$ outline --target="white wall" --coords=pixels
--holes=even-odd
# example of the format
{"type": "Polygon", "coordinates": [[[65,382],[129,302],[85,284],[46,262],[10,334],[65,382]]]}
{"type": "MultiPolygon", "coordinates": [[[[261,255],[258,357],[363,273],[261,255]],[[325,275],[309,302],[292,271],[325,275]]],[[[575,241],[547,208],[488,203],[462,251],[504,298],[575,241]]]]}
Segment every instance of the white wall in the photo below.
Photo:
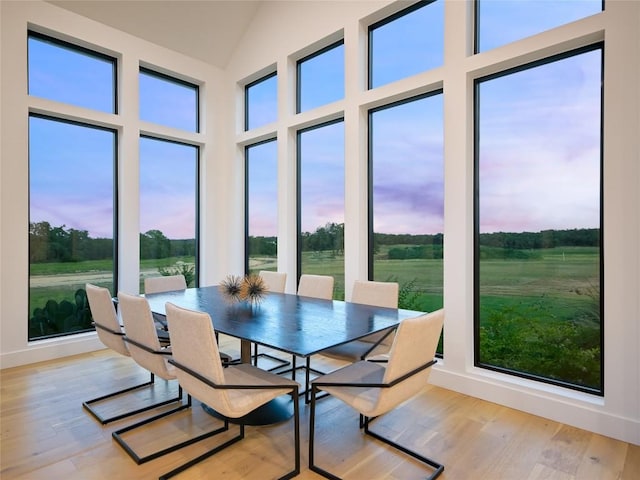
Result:
{"type": "MultiPolygon", "coordinates": [[[[295,130],[344,114],[345,122],[346,193],[345,238],[346,285],[367,275],[366,208],[366,109],[437,88],[444,88],[445,124],[445,236],[444,298],[446,311],[444,357],[432,373],[431,382],[451,389],[624,440],[640,444],[640,219],[638,209],[640,202],[640,95],[640,2],[607,1],[606,12],[473,57],[468,25],[473,13],[469,2],[451,1],[446,3],[445,66],[371,91],[366,91],[366,26],[399,8],[391,2],[274,2],[262,6],[226,70],[237,99],[242,95],[242,85],[256,78],[256,74],[277,65],[279,88],[279,121],[252,132],[242,132],[241,123],[236,123],[235,144],[246,145],[270,135],[278,137],[280,195],[279,231],[279,269],[289,272],[289,292],[295,287],[295,130]],[[495,373],[473,367],[473,187],[472,90],[474,78],[601,40],[605,40],[604,179],[605,337],[605,397],[600,397],[495,373]],[[295,60],[343,32],[345,41],[346,100],[295,116],[295,60]]],[[[233,225],[233,235],[241,239],[242,225],[233,225]]],[[[240,182],[243,170],[236,168],[236,182],[240,182]]],[[[241,101],[237,102],[236,118],[240,118],[241,101]]],[[[241,204],[241,190],[232,197],[241,204]]],[[[241,166],[239,150],[233,162],[241,166]]]]}
{"type": "MultiPolygon", "coordinates": [[[[28,113],[35,112],[88,122],[115,129],[118,133],[119,185],[119,289],[137,293],[139,282],[138,150],[140,133],[146,133],[161,138],[185,141],[201,147],[202,157],[201,174],[207,187],[202,189],[202,212],[207,212],[208,224],[218,221],[215,206],[224,196],[225,179],[217,173],[219,136],[226,128],[226,114],[221,114],[219,106],[227,98],[223,86],[223,73],[215,67],[136,38],[46,3],[35,1],[21,2],[1,1],[1,164],[0,171],[1,191],[0,218],[1,222],[0,267],[0,359],[2,368],[104,348],[94,333],[90,333],[33,342],[27,341],[28,289],[28,113]],[[118,116],[27,96],[27,31],[28,27],[117,57],[118,79],[118,116]],[[201,85],[201,133],[188,133],[140,121],[138,113],[138,71],[141,64],[169,74],[178,73],[183,79],[201,85]]],[[[228,242],[225,236],[209,235],[203,245],[203,265],[213,265],[212,258],[225,259],[224,255],[214,253],[228,242]]],[[[204,268],[201,281],[206,284],[211,276],[211,268],[204,268]]],[[[202,221],[202,228],[206,231],[207,223],[202,221]]],[[[220,167],[229,168],[226,162],[220,167]]]]}
{"type": "Polygon", "coordinates": [[[438,385],[640,445],[640,217],[637,210],[640,203],[640,2],[608,1],[606,12],[477,56],[468,56],[470,7],[463,1],[447,1],[445,66],[371,91],[365,91],[364,57],[367,25],[397,8],[388,2],[279,2],[264,2],[225,72],[40,2],[1,2],[2,104],[1,128],[0,359],[4,367],[87,351],[100,346],[93,334],[28,344],[26,314],[28,282],[27,228],[27,115],[29,110],[62,112],[116,128],[120,131],[121,203],[121,245],[128,247],[120,263],[121,289],[136,290],[138,277],[137,148],[139,130],[152,130],[170,137],[177,132],[138,122],[136,80],[139,60],[180,72],[203,85],[204,131],[189,138],[203,147],[203,244],[202,284],[214,283],[226,273],[241,273],[243,266],[243,175],[242,146],[275,133],[278,137],[280,197],[279,232],[280,269],[290,272],[289,291],[293,291],[295,275],[295,130],[343,114],[345,118],[346,198],[346,283],[366,276],[366,109],[443,86],[445,93],[445,307],[447,311],[444,361],[439,363],[430,379],[438,385]],[[473,79],[484,74],[603,39],[605,43],[604,209],[605,301],[605,397],[597,397],[473,368],[472,345],[472,90],[473,79]],[[29,22],[104,47],[120,58],[123,115],[98,114],[26,96],[26,29],[29,22]],[[345,34],[346,75],[346,100],[294,116],[294,60],[312,51],[308,46],[345,34]],[[279,121],[251,132],[241,132],[242,84],[275,65],[279,74],[279,121]]]}

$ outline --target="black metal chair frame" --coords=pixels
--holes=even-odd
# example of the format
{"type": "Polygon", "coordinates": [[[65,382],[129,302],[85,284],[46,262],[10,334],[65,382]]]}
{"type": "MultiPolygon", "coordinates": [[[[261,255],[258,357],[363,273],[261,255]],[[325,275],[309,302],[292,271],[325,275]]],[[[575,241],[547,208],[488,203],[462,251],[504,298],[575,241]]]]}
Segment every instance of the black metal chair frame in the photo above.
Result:
{"type": "MultiPolygon", "coordinates": [[[[140,408],[115,415],[111,417],[104,417],[92,406],[105,400],[125,394],[141,388],[153,386],[155,383],[155,375],[150,372],[150,381],[134,386],[129,387],[119,391],[104,395],[100,397],[83,402],[83,407],[95,418],[103,425],[139,414],[149,410],[181,400],[181,397],[169,399],[140,408]]],[[[115,335],[124,337],[125,333],[112,330],[104,326],[94,322],[94,326],[115,335]]]]}
{"type": "MultiPolygon", "coordinates": [[[[388,383],[345,383],[314,381],[312,384],[312,389],[310,413],[309,448],[309,469],[331,480],[341,480],[341,478],[316,465],[314,455],[315,418],[316,396],[321,387],[349,387],[372,388],[390,388],[435,364],[438,360],[434,359],[423,365],[388,383]]],[[[360,414],[360,428],[368,435],[408,455],[436,470],[431,475],[427,477],[427,480],[435,480],[444,470],[444,465],[407,448],[369,429],[369,423],[379,417],[370,418],[360,414]]],[[[385,362],[380,360],[376,362],[385,362]]]]}
{"type": "MultiPolygon", "coordinates": [[[[228,441],[178,467],[171,471],[159,477],[159,480],[166,480],[175,476],[202,461],[212,456],[220,451],[244,438],[244,424],[239,424],[239,434],[228,441]]],[[[297,476],[300,472],[300,449],[299,406],[296,400],[298,397],[298,388],[297,384],[290,387],[294,408],[294,433],[295,465],[293,470],[280,477],[279,480],[287,480],[297,476]]],[[[189,368],[172,359],[168,362],[214,389],[239,390],[237,389],[251,390],[262,389],[289,388],[285,387],[266,385],[237,385],[229,384],[219,385],[189,368]]],[[[228,420],[224,422],[228,424],[228,420]]]]}
{"type": "MultiPolygon", "coordinates": [[[[292,373],[292,379],[295,380],[295,372],[298,370],[305,370],[305,387],[304,392],[301,392],[300,395],[304,394],[305,398],[305,404],[309,404],[311,399],[311,388],[309,388],[310,382],[310,373],[312,372],[318,375],[324,375],[328,373],[312,368],[310,363],[311,357],[306,357],[306,365],[296,367],[296,357],[294,354],[292,360],[293,363],[291,368],[285,370],[274,372],[280,375],[288,373],[292,373]]],[[[367,355],[368,355],[385,339],[397,329],[395,328],[390,328],[385,335],[379,339],[365,352],[361,355],[360,359],[365,360],[367,355]]],[[[329,394],[324,394],[317,397],[318,400],[325,397],[329,394]]],[[[320,356],[323,352],[319,352],[320,356]]],[[[276,370],[277,368],[271,369],[276,370]]]]}
{"type": "MultiPolygon", "coordinates": [[[[228,430],[229,428],[229,422],[225,421],[224,426],[214,430],[157,451],[145,456],[141,456],[124,440],[123,435],[126,433],[183,410],[191,408],[192,404],[191,396],[187,394],[187,403],[182,403],[183,393],[182,387],[178,385],[178,396],[170,400],[165,401],[157,405],[163,405],[178,401],[181,405],[113,432],[112,437],[138,465],[142,464],[210,437],[228,430]]],[[[150,353],[160,355],[172,355],[167,351],[157,351],[152,349],[145,345],[135,341],[125,336],[124,337],[126,341],[150,353]]]]}
{"type": "Polygon", "coordinates": [[[278,357],[264,352],[258,352],[259,345],[256,343],[254,343],[254,352],[252,356],[253,365],[257,367],[258,365],[258,359],[261,357],[268,358],[280,364],[266,370],[272,372],[273,372],[281,368],[291,365],[291,362],[287,360],[278,357]]]}

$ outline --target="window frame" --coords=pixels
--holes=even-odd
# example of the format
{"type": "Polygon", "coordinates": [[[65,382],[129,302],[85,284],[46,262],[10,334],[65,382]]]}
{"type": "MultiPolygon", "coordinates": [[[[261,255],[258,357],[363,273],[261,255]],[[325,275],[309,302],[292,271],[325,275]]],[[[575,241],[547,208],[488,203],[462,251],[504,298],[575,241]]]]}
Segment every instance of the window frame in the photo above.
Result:
{"type": "Polygon", "coordinates": [[[473,363],[474,367],[505,374],[529,380],[562,387],[602,397],[605,395],[605,350],[604,336],[605,332],[604,299],[605,286],[604,267],[605,242],[604,215],[604,81],[605,43],[600,41],[557,54],[484,76],[475,78],[473,82],[473,233],[473,363]],[[512,369],[485,364],[479,361],[480,357],[480,206],[479,200],[480,184],[479,164],[480,158],[480,106],[479,89],[482,82],[520,72],[596,50],[601,52],[600,71],[600,155],[599,218],[600,244],[599,248],[600,302],[599,306],[600,314],[600,389],[591,388],[512,369]]]}
{"type": "MultiPolygon", "coordinates": [[[[113,252],[113,295],[119,290],[119,250],[118,246],[119,240],[119,172],[118,168],[119,158],[119,141],[118,130],[116,129],[61,117],[50,113],[46,114],[33,112],[29,111],[26,119],[36,118],[88,128],[109,132],[113,134],[113,157],[112,161],[113,183],[113,196],[112,200],[113,210],[112,226],[113,232],[112,246],[113,252]]],[[[31,243],[29,239],[27,246],[28,250],[27,303],[27,324],[32,313],[28,311],[31,303],[31,288],[30,284],[31,278],[31,243]]],[[[90,329],[79,331],[71,331],[58,334],[32,338],[29,337],[29,330],[27,327],[27,341],[31,342],[74,335],[95,331],[95,329],[90,329]]],[[[31,198],[31,160],[29,154],[28,163],[28,202],[27,211],[30,212],[31,198]]],[[[28,224],[27,233],[31,222],[31,217],[29,212],[28,219],[28,224]]],[[[31,141],[30,132],[27,140],[31,141]]]]}
{"type": "MultiPolygon", "coordinates": [[[[182,79],[172,76],[168,74],[159,72],[151,68],[140,65],[139,68],[139,75],[143,73],[149,76],[155,77],[159,79],[195,90],[195,104],[196,108],[195,115],[195,131],[183,130],[192,133],[201,133],[200,116],[200,86],[182,79]]],[[[168,128],[174,128],[179,129],[179,128],[140,118],[141,121],[146,121],[168,128]]],[[[176,142],[180,144],[185,142],[176,142]]]]}
{"type": "MultiPolygon", "coordinates": [[[[195,238],[195,257],[194,261],[195,265],[194,280],[195,287],[200,286],[200,254],[201,250],[200,245],[201,239],[200,217],[201,189],[200,185],[201,179],[201,149],[199,145],[193,144],[188,142],[163,138],[149,134],[139,134],[139,141],[144,138],[156,141],[164,142],[182,146],[191,147],[195,149],[196,160],[195,171],[195,212],[194,210],[195,218],[194,232],[195,238]]],[[[138,241],[143,232],[138,231],[138,241]]],[[[137,262],[141,262],[140,257],[137,262]]],[[[137,192],[140,196],[140,191],[137,192]]]]}
{"type": "MultiPolygon", "coordinates": [[[[250,270],[249,265],[249,205],[250,204],[249,199],[249,155],[248,155],[250,148],[255,147],[272,142],[277,142],[277,136],[244,146],[244,218],[244,270],[245,274],[249,274],[250,270]]],[[[276,249],[276,260],[278,256],[278,252],[276,249]]]]}
{"type": "MultiPolygon", "coordinates": [[[[473,0],[473,23],[472,28],[473,46],[473,54],[476,55],[484,52],[480,50],[480,3],[487,0],[473,0]]],[[[510,41],[505,44],[485,50],[486,51],[492,50],[496,48],[500,48],[511,43],[519,41],[534,35],[542,33],[550,29],[545,29],[534,34],[526,35],[515,40],[510,41]]],[[[595,14],[601,13],[605,11],[605,4],[606,0],[601,0],[601,10],[595,14]]],[[[557,28],[567,24],[566,22],[551,28],[557,28]]],[[[578,22],[579,19],[573,20],[578,22]]]]}
{"type": "Polygon", "coordinates": [[[444,93],[443,88],[434,90],[369,109],[367,112],[367,220],[368,230],[367,235],[368,259],[367,264],[368,278],[370,281],[374,279],[374,257],[373,253],[374,249],[374,219],[373,164],[373,114],[379,111],[385,110],[416,101],[417,101],[444,93]]]}
{"type": "Polygon", "coordinates": [[[301,186],[302,175],[301,177],[302,156],[301,143],[300,138],[303,133],[340,123],[344,125],[345,117],[341,117],[330,120],[297,130],[296,133],[296,286],[302,274],[302,247],[303,243],[302,236],[302,190],[301,186]]]}
{"type": "MultiPolygon", "coordinates": [[[[51,44],[63,49],[77,52],[87,56],[106,61],[112,64],[112,71],[113,103],[111,112],[104,112],[87,107],[51,99],[50,100],[81,108],[86,108],[95,111],[99,111],[103,113],[118,115],[118,96],[119,91],[118,86],[118,62],[116,58],[101,52],[67,41],[30,29],[27,29],[27,56],[29,51],[28,44],[30,38],[34,38],[51,44]]],[[[29,81],[30,77],[29,72],[29,61],[27,58],[27,76],[26,81],[27,95],[32,96],[29,92],[30,88],[29,81]]]]}
{"type": "Polygon", "coordinates": [[[372,87],[373,77],[373,40],[373,31],[378,28],[390,23],[413,12],[429,5],[438,0],[419,0],[414,4],[402,9],[395,13],[369,25],[367,29],[367,90],[371,90],[375,88],[379,88],[387,84],[381,85],[377,87],[372,87]]]}
{"type": "MultiPolygon", "coordinates": [[[[296,61],[296,84],[295,113],[297,114],[304,113],[301,109],[302,90],[301,77],[301,66],[305,61],[310,60],[323,54],[340,46],[344,46],[344,38],[342,38],[312,53],[301,58],[296,61]]],[[[325,104],[314,108],[312,109],[319,108],[325,104]]],[[[315,127],[310,127],[307,129],[311,129],[315,127]]]]}
{"type": "MultiPolygon", "coordinates": [[[[244,130],[245,132],[250,130],[249,125],[249,90],[250,88],[270,79],[277,76],[277,70],[276,70],[249,83],[245,85],[244,90],[244,130]]],[[[253,128],[259,128],[258,126],[253,128]]],[[[276,100],[277,103],[277,97],[276,100]]]]}

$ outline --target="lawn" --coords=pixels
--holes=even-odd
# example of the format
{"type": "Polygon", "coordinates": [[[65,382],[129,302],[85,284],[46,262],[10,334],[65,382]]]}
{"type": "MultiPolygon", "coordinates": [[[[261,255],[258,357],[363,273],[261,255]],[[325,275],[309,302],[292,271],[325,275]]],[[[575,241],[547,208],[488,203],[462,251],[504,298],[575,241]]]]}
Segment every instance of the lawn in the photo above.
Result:
{"type": "MultiPolygon", "coordinates": [[[[551,249],[518,252],[508,255],[498,249],[483,249],[479,268],[481,359],[484,364],[545,376],[599,389],[600,315],[599,264],[598,249],[591,247],[559,247],[551,249]]],[[[443,259],[419,259],[389,260],[384,254],[392,248],[403,248],[403,245],[382,246],[374,261],[374,279],[382,281],[398,281],[401,286],[400,307],[423,311],[433,311],[443,306],[443,259]]],[[[74,293],[87,282],[112,287],[112,261],[105,261],[36,264],[31,267],[30,317],[36,308],[43,308],[49,300],[74,302],[74,293]]],[[[304,252],[302,258],[303,273],[335,276],[334,299],[345,299],[344,257],[327,252],[304,252]]],[[[179,261],[190,263],[194,258],[169,258],[141,262],[141,277],[158,273],[158,268],[174,265],[179,261]]],[[[253,271],[276,268],[275,257],[263,256],[250,259],[253,271]]]]}

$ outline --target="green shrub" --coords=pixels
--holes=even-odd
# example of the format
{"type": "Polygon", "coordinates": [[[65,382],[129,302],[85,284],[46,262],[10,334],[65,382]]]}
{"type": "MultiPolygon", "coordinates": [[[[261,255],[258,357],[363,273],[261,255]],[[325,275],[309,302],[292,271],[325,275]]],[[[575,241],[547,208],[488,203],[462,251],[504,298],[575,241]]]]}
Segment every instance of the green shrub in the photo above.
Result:
{"type": "Polygon", "coordinates": [[[195,279],[195,264],[185,263],[180,261],[169,267],[159,267],[158,270],[160,274],[164,276],[178,275],[182,274],[185,278],[186,283],[188,287],[193,286],[195,279]]]}
{"type": "Polygon", "coordinates": [[[34,338],[43,337],[78,331],[90,330],[92,328],[92,316],[90,311],[85,289],[77,289],[74,295],[75,302],[73,303],[67,300],[63,300],[59,302],[51,299],[47,301],[43,308],[34,308],[33,315],[29,321],[29,338],[34,338]]]}

